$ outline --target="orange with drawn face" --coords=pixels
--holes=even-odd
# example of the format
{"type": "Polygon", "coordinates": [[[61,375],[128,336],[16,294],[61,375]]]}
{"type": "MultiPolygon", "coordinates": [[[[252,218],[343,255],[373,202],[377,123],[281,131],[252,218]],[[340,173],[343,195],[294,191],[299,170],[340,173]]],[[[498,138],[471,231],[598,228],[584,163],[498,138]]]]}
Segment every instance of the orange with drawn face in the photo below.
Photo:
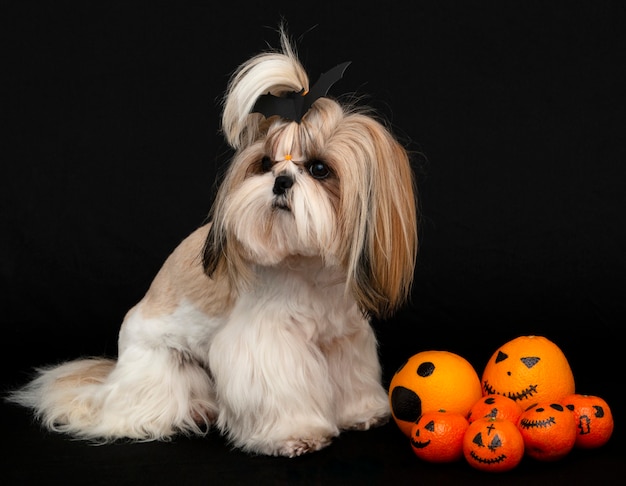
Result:
{"type": "Polygon", "coordinates": [[[440,350],[426,350],[418,353],[410,357],[396,372],[392,378],[388,389],[389,401],[392,417],[400,429],[409,438],[412,426],[424,412],[443,409],[449,412],[458,412],[465,416],[473,404],[482,396],[479,376],[469,361],[456,353],[440,350]]]}
{"type": "Polygon", "coordinates": [[[440,463],[459,461],[463,456],[463,437],[470,423],[463,415],[457,412],[448,412],[444,410],[424,412],[411,429],[410,442],[416,456],[426,461],[440,463]]]}
{"type": "Polygon", "coordinates": [[[591,395],[573,394],[564,398],[561,402],[565,407],[573,413],[576,423],[577,433],[575,447],[579,448],[588,449],[596,448],[605,444],[611,436],[614,428],[614,423],[611,410],[607,402],[601,397],[591,395]]]}
{"type": "Polygon", "coordinates": [[[485,367],[481,380],[482,393],[484,396],[494,394],[506,396],[519,403],[524,408],[534,403],[541,402],[557,402],[566,396],[575,392],[575,385],[573,373],[563,352],[555,343],[542,336],[531,335],[518,337],[502,345],[492,356],[485,367]]]}
{"type": "Polygon", "coordinates": [[[521,461],[524,455],[524,442],[520,432],[515,424],[509,420],[483,417],[471,422],[463,438],[463,450],[464,456],[469,465],[478,470],[490,472],[504,472],[515,468],[521,461]]]}
{"type": "Polygon", "coordinates": [[[574,447],[576,439],[576,426],[574,416],[569,410],[559,403],[542,402],[531,406],[523,412],[518,421],[518,427],[524,440],[526,454],[530,457],[542,461],[554,461],[565,457],[574,447]]]}
{"type": "Polygon", "coordinates": [[[497,418],[509,420],[514,423],[516,423],[523,410],[519,403],[503,395],[489,395],[483,397],[474,404],[470,410],[467,418],[470,423],[479,418],[497,418]]]}

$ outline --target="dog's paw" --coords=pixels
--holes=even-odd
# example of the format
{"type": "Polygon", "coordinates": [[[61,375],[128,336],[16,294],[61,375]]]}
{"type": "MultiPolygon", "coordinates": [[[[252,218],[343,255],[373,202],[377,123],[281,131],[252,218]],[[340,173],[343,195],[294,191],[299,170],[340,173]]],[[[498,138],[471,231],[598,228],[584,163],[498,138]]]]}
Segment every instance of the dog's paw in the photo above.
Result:
{"type": "Polygon", "coordinates": [[[284,443],[277,448],[275,455],[290,457],[291,458],[303,455],[303,454],[318,451],[327,446],[333,441],[330,437],[319,437],[315,438],[296,438],[285,441],[284,443]]]}

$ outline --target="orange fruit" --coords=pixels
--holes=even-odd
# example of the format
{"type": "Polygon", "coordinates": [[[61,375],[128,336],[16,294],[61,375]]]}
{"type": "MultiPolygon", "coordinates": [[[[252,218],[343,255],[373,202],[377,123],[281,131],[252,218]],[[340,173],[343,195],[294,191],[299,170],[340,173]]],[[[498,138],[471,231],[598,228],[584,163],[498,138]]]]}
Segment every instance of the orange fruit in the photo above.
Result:
{"type": "Polygon", "coordinates": [[[520,463],[524,455],[524,441],[515,423],[505,419],[482,417],[471,422],[465,433],[463,440],[463,453],[466,460],[473,468],[484,471],[493,472],[504,472],[512,469],[520,463]]]}
{"type": "Polygon", "coordinates": [[[415,455],[421,459],[431,462],[440,463],[457,461],[463,457],[463,438],[469,423],[463,415],[457,412],[450,412],[443,410],[424,412],[411,428],[410,442],[415,455]]]}
{"type": "Polygon", "coordinates": [[[541,461],[554,461],[564,457],[573,449],[576,439],[576,424],[573,414],[560,403],[541,402],[527,408],[521,415],[517,424],[523,438],[527,455],[541,461]]]}
{"type": "Polygon", "coordinates": [[[605,400],[597,396],[578,394],[572,394],[562,399],[560,403],[573,413],[577,430],[575,447],[580,448],[589,449],[599,447],[603,445],[608,441],[612,434],[614,426],[613,416],[610,408],[605,400]]]}
{"type": "Polygon", "coordinates": [[[531,335],[518,337],[506,343],[497,350],[492,356],[484,369],[481,381],[483,395],[497,394],[506,396],[518,402],[525,408],[531,404],[539,402],[557,402],[567,395],[574,393],[575,389],[574,376],[569,364],[563,352],[555,343],[544,337],[531,335]]]}
{"type": "Polygon", "coordinates": [[[520,404],[512,399],[502,395],[488,395],[478,400],[471,408],[467,417],[470,423],[479,418],[499,418],[508,420],[514,423],[516,423],[523,410],[520,404]]]}
{"type": "Polygon", "coordinates": [[[420,352],[409,358],[392,377],[388,392],[392,416],[400,429],[406,436],[410,436],[412,426],[424,412],[441,409],[467,416],[470,408],[482,395],[480,381],[476,371],[466,359],[457,354],[446,351],[430,350],[420,352]]]}

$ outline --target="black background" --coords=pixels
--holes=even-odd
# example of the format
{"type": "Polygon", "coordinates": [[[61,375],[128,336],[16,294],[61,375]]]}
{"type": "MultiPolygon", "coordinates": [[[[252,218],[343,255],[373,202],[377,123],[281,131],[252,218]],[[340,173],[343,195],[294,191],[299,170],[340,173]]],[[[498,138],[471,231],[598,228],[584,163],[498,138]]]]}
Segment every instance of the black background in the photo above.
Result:
{"type": "Polygon", "coordinates": [[[313,81],[322,72],[344,60],[353,61],[343,79],[333,87],[333,94],[355,93],[387,119],[413,156],[420,203],[420,251],[411,303],[388,322],[375,322],[386,384],[397,367],[415,352],[431,349],[446,349],[466,357],[480,373],[496,348],[518,335],[543,334],[561,347],[571,363],[578,392],[601,396],[611,405],[617,426],[609,444],[595,451],[575,451],[558,463],[542,464],[527,460],[505,477],[476,472],[464,463],[440,466],[419,462],[394,424],[366,433],[345,433],[324,451],[296,459],[252,457],[230,449],[216,432],[203,439],[176,438],[172,443],[120,444],[95,448],[40,429],[23,409],[2,404],[3,477],[10,483],[152,484],[341,483],[405,484],[432,481],[473,483],[556,484],[589,479],[610,484],[623,476],[624,359],[622,329],[626,313],[626,162],[624,109],[625,11],[620,2],[598,0],[586,2],[474,2],[418,1],[372,5],[361,2],[197,2],[193,5],[113,3],[53,2],[3,9],[2,144],[0,187],[0,276],[3,332],[2,381],[5,390],[23,383],[33,367],[86,355],[115,355],[118,328],[126,311],[140,299],[166,256],[184,237],[204,221],[213,199],[216,177],[231,153],[219,134],[220,100],[231,72],[252,55],[277,42],[276,26],[284,18],[313,81]]]}

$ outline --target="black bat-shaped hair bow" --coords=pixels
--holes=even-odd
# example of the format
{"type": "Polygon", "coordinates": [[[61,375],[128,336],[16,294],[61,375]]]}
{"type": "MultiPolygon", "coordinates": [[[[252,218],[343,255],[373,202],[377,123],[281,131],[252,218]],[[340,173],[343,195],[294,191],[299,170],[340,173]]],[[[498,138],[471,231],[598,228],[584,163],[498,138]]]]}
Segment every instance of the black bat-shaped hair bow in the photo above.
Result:
{"type": "Polygon", "coordinates": [[[298,92],[294,91],[282,96],[275,96],[269,93],[259,96],[251,112],[257,112],[262,114],[267,118],[273,115],[277,115],[283,118],[300,123],[302,118],[308,111],[317,99],[325,96],[332,85],[342,78],[345,71],[351,62],[348,61],[338,65],[326,72],[320,75],[319,79],[308,92],[304,92],[304,89],[298,92]]]}

